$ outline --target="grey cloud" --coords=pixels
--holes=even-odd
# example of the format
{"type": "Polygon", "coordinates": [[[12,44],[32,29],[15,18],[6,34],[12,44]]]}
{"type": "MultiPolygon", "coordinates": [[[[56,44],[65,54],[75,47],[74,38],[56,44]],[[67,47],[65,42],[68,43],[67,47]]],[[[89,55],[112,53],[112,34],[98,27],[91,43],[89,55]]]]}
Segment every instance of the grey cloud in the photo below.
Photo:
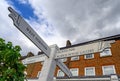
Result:
{"type": "Polygon", "coordinates": [[[102,28],[106,27],[105,26],[105,25],[113,23],[114,25],[116,23],[120,15],[119,16],[120,10],[119,6],[120,7],[119,3],[120,5],[120,1],[116,0],[117,1],[107,1],[109,2],[105,4],[102,9],[106,9],[104,8],[108,9],[107,8],[111,9],[107,12],[104,11],[100,12],[106,15],[99,15],[101,16],[99,20],[96,22],[96,26],[102,28]]]}
{"type": "Polygon", "coordinates": [[[119,20],[120,16],[119,14],[120,12],[120,1],[118,0],[52,0],[54,1],[46,0],[42,1],[44,0],[35,1],[29,0],[29,2],[34,9],[37,16],[38,14],[38,17],[40,12],[41,14],[41,8],[42,10],[42,15],[52,24],[53,24],[54,29],[59,33],[61,37],[72,40],[73,43],[77,43],[82,42],[99,38],[108,36],[117,34],[119,33],[118,30],[120,29],[119,25],[116,29],[116,24],[120,22],[119,20]],[[41,4],[38,4],[39,3],[41,4]]]}
{"type": "MultiPolygon", "coordinates": [[[[37,20],[35,20],[31,18],[31,20],[27,20],[30,24],[38,33],[49,45],[53,43],[66,44],[62,42],[64,42],[68,39],[72,41],[74,44],[87,41],[112,35],[119,34],[120,26],[120,4],[120,0],[51,0],[53,1],[47,0],[27,0],[28,3],[33,7],[34,11],[34,12],[39,19],[37,20]],[[41,22],[41,18],[46,20],[43,21],[45,22],[41,22]],[[48,27],[47,25],[48,23],[48,27]]],[[[1,37],[9,41],[11,41],[15,44],[14,45],[20,44],[23,50],[21,53],[25,55],[27,52],[31,51],[35,53],[36,54],[39,49],[35,46],[12,25],[10,24],[13,24],[12,21],[7,15],[8,15],[8,10],[6,10],[9,5],[3,0],[1,0],[0,6],[1,10],[3,10],[0,14],[1,18],[0,19],[1,23],[0,32],[0,37],[1,37]]],[[[24,3],[24,0],[20,0],[18,1],[23,1],[24,3]]]]}
{"type": "Polygon", "coordinates": [[[84,0],[75,1],[77,0],[66,1],[60,0],[62,1],[57,1],[49,3],[49,5],[52,5],[52,7],[49,6],[48,10],[50,14],[51,15],[49,15],[56,27],[57,30],[58,28],[59,34],[60,32],[62,36],[67,38],[70,39],[77,39],[81,38],[86,40],[90,38],[86,38],[91,36],[88,35],[90,35],[96,34],[98,36],[94,36],[97,38],[102,36],[103,37],[111,35],[118,34],[113,31],[115,30],[109,30],[109,29],[105,31],[104,28],[110,24],[111,24],[115,25],[119,17],[120,6],[119,8],[119,6],[120,2],[117,0],[116,1],[110,0],[105,1],[101,0],[84,0]],[[108,8],[110,10],[106,11],[108,10],[104,10],[108,8]],[[82,35],[78,35],[79,34],[83,34],[82,35]],[[75,38],[76,36],[77,34],[77,38],[75,38]],[[98,33],[98,34],[95,33],[99,32],[98,33]],[[93,32],[96,31],[98,32],[93,32]]]}

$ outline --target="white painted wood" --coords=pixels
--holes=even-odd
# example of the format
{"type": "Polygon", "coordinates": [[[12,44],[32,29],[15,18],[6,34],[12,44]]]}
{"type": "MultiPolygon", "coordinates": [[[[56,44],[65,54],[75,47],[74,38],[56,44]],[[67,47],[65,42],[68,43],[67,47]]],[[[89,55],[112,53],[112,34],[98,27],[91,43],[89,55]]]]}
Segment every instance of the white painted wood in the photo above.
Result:
{"type": "Polygon", "coordinates": [[[42,55],[38,55],[31,57],[25,58],[27,59],[22,60],[22,63],[26,65],[29,64],[37,62],[40,62],[45,61],[46,56],[43,54],[42,55]]]}
{"type": "Polygon", "coordinates": [[[10,7],[8,9],[11,13],[9,15],[12,19],[15,26],[27,37],[41,50],[45,53],[45,55],[49,57],[50,52],[50,48],[49,47],[42,39],[31,27],[17,12],[10,7]]]}
{"type": "Polygon", "coordinates": [[[60,61],[62,60],[56,60],[56,62],[59,67],[68,77],[72,77],[72,74],[65,64],[62,62],[60,61]]]}
{"type": "Polygon", "coordinates": [[[82,55],[89,54],[97,52],[101,52],[102,51],[106,48],[108,48],[112,46],[109,44],[116,42],[113,40],[110,41],[104,41],[89,43],[91,44],[86,44],[74,47],[68,48],[58,51],[55,57],[55,59],[57,59],[69,57],[77,56],[82,55]]]}
{"type": "Polygon", "coordinates": [[[50,58],[46,57],[47,58],[44,63],[42,68],[40,76],[38,81],[53,81],[54,73],[56,66],[56,60],[55,62],[54,57],[58,49],[57,45],[53,45],[52,47],[51,45],[51,49],[50,58]]]}
{"type": "MultiPolygon", "coordinates": [[[[15,26],[27,37],[40,49],[44,52],[46,56],[47,56],[44,63],[43,68],[41,72],[41,76],[42,76],[40,80],[41,81],[51,81],[53,80],[48,80],[49,77],[50,79],[53,78],[54,73],[53,73],[55,69],[56,65],[56,61],[58,65],[69,77],[71,74],[71,73],[65,64],[58,60],[57,61],[55,60],[54,59],[55,56],[53,56],[57,53],[58,47],[56,46],[51,47],[51,50],[49,47],[40,37],[31,27],[17,12],[10,7],[8,9],[11,13],[10,12],[9,17],[11,17],[15,26]],[[50,55],[50,58],[47,57],[49,57],[50,55]]],[[[22,61],[25,65],[26,64],[37,62],[45,59],[43,58],[39,59],[39,58],[40,57],[36,58],[36,55],[35,57],[31,57],[26,59],[22,61]]]]}

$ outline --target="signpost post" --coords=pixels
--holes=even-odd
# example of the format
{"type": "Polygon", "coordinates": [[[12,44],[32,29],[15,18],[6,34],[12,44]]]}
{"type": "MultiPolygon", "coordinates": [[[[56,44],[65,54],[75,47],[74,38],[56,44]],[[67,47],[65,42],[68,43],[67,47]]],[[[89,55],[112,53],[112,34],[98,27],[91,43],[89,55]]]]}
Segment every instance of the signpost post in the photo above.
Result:
{"type": "Polygon", "coordinates": [[[40,75],[39,81],[52,81],[53,79],[55,68],[57,64],[64,73],[65,71],[65,74],[69,77],[73,76],[72,75],[72,74],[65,64],[58,59],[55,59],[55,55],[59,49],[57,46],[58,45],[52,45],[50,48],[42,39],[30,26],[17,12],[10,7],[8,9],[11,13],[10,12],[9,17],[11,17],[15,26],[27,37],[41,50],[42,50],[47,57],[46,58],[40,75]]]}

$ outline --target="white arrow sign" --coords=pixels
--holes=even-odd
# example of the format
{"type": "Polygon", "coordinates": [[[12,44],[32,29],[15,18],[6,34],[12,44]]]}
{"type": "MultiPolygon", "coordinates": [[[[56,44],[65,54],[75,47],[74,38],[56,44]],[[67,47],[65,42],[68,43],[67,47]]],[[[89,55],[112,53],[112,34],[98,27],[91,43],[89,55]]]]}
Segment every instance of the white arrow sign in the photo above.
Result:
{"type": "Polygon", "coordinates": [[[22,63],[26,65],[29,64],[37,62],[40,62],[45,61],[46,56],[42,54],[43,55],[38,55],[26,58],[27,59],[22,60],[22,63]]]}
{"type": "Polygon", "coordinates": [[[67,76],[71,77],[72,75],[70,71],[67,67],[63,62],[60,61],[62,60],[56,59],[56,62],[60,69],[65,73],[66,73],[67,76]]]}
{"type": "Polygon", "coordinates": [[[25,35],[32,41],[35,45],[45,53],[45,55],[49,57],[50,52],[50,48],[49,47],[41,38],[31,27],[28,23],[27,25],[27,22],[15,11],[10,7],[8,9],[11,13],[9,15],[12,19],[14,23],[15,26],[25,35]]]}

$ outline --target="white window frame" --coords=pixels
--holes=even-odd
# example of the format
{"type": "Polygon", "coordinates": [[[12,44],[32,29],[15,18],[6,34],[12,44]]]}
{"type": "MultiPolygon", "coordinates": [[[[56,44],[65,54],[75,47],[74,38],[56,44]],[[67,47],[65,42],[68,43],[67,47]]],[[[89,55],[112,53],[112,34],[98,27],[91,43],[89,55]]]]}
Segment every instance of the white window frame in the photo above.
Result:
{"type": "Polygon", "coordinates": [[[103,75],[112,75],[110,74],[106,74],[105,71],[105,67],[108,67],[106,68],[110,67],[111,68],[112,66],[113,70],[112,68],[113,72],[112,74],[116,74],[115,67],[114,65],[108,65],[106,66],[102,66],[103,75]]]}
{"type": "Polygon", "coordinates": [[[100,57],[109,56],[111,56],[112,55],[111,50],[110,48],[108,48],[104,49],[101,53],[100,51],[100,57]],[[108,51],[108,54],[104,52],[107,51],[108,51]]]}
{"type": "Polygon", "coordinates": [[[67,58],[66,58],[59,59],[63,62],[66,62],[67,60],[67,58]]]}
{"type": "Polygon", "coordinates": [[[86,67],[85,70],[85,76],[95,76],[95,67],[86,67]],[[87,74],[87,69],[93,69],[93,73],[89,74],[87,74]]]}
{"type": "Polygon", "coordinates": [[[72,74],[72,76],[78,76],[79,75],[79,69],[78,68],[72,68],[70,70],[72,74]],[[74,74],[74,72],[76,73],[74,74]],[[74,71],[74,72],[73,72],[74,71]],[[76,72],[75,72],[76,71],[76,72]]]}
{"type": "Polygon", "coordinates": [[[25,77],[27,75],[27,71],[24,71],[25,77]]]}
{"type": "Polygon", "coordinates": [[[71,61],[79,60],[79,56],[73,56],[75,57],[71,57],[71,61]]]}
{"type": "Polygon", "coordinates": [[[64,77],[65,75],[63,71],[62,70],[58,70],[57,75],[57,77],[64,77]],[[60,72],[62,72],[62,75],[59,75],[60,72]]]}
{"type": "Polygon", "coordinates": [[[90,54],[86,54],[84,57],[84,59],[93,59],[94,58],[94,54],[92,53],[90,54]],[[92,55],[92,57],[87,58],[87,55],[92,55]]]}
{"type": "Polygon", "coordinates": [[[42,71],[38,71],[37,77],[39,77],[41,72],[42,71]]]}

